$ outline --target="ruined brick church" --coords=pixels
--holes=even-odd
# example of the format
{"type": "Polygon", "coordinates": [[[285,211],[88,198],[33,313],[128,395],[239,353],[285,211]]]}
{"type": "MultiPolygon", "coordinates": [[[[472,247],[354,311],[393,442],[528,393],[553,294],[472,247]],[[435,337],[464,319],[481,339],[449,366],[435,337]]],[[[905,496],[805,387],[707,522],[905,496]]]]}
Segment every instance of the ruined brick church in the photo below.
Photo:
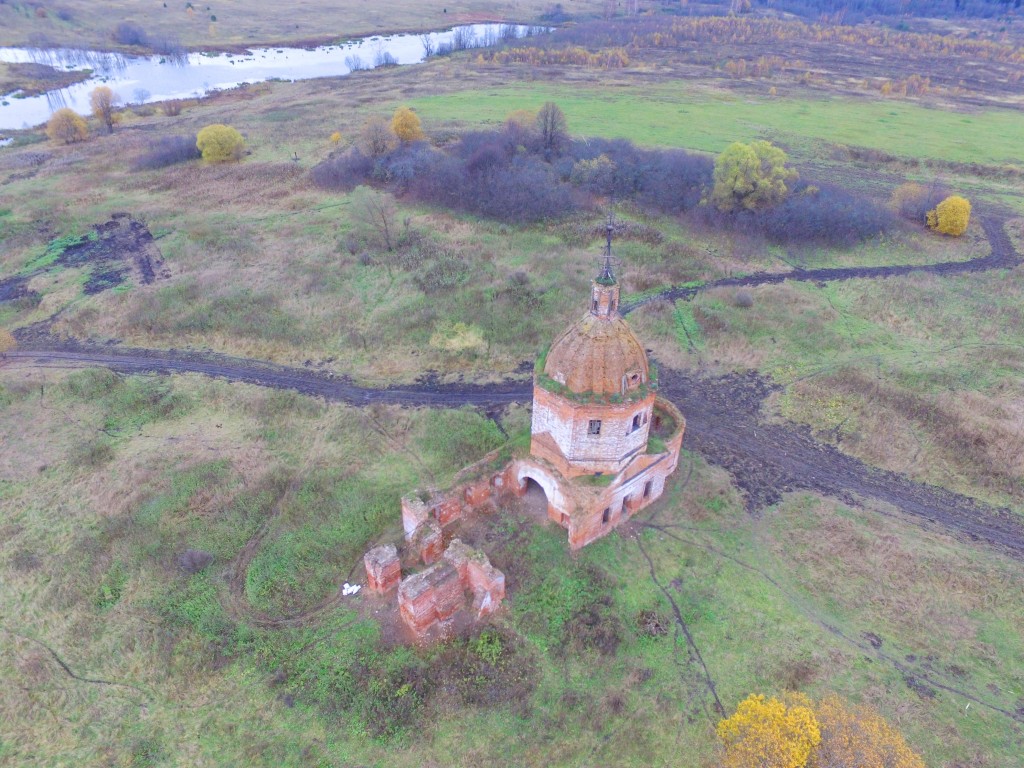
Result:
{"type": "Polygon", "coordinates": [[[459,474],[468,479],[443,492],[419,492],[401,499],[407,557],[428,567],[403,579],[398,549],[393,545],[378,547],[365,554],[368,586],[378,593],[397,588],[401,619],[421,639],[451,622],[458,613],[478,619],[496,610],[505,596],[504,575],[490,564],[486,555],[445,534],[452,524],[488,504],[501,514],[501,498],[526,495],[534,484],[544,492],[549,519],[567,530],[569,548],[576,550],[605,535],[663,494],[667,478],[677,467],[685,426],[684,417],[672,403],[657,396],[657,374],[643,347],[619,311],[620,289],[612,267],[610,231],[603,266],[594,280],[587,313],[562,333],[539,359],[535,370],[530,452],[494,470],[492,456],[459,474]]]}

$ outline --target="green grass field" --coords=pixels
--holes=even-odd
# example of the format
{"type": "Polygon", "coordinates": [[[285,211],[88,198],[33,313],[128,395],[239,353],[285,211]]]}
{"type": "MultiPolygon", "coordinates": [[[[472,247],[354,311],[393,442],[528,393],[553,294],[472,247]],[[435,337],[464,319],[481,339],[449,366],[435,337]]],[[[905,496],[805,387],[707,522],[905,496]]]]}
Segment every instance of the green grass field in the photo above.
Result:
{"type": "Polygon", "coordinates": [[[572,131],[579,134],[630,139],[639,144],[684,147],[718,154],[731,142],[765,138],[786,145],[810,139],[877,149],[905,157],[999,164],[1024,164],[1024,153],[1017,137],[1024,128],[1024,119],[1017,110],[952,111],[879,98],[809,97],[772,97],[727,93],[685,83],[642,87],[620,81],[607,85],[584,87],[553,84],[521,84],[416,98],[411,103],[429,122],[455,121],[467,124],[499,124],[515,109],[537,109],[546,101],[555,101],[564,111],[572,131]]]}
{"type": "MultiPolygon", "coordinates": [[[[287,628],[265,626],[264,617],[296,614],[332,593],[351,573],[368,541],[398,534],[398,493],[458,465],[466,446],[483,447],[480,416],[391,410],[370,414],[290,395],[194,378],[113,380],[105,373],[52,374],[41,400],[31,370],[2,372],[5,462],[4,616],[0,628],[3,727],[0,756],[13,765],[177,765],[423,765],[443,754],[448,765],[674,765],[683,743],[691,766],[715,764],[713,696],[673,621],[673,601],[698,647],[722,705],[730,709],[749,692],[796,688],[817,696],[830,691],[870,704],[899,725],[930,765],[1004,765],[1017,753],[1015,727],[992,707],[1011,709],[1024,690],[1021,637],[1012,628],[1023,607],[1020,568],[1002,557],[883,517],[799,494],[757,519],[745,514],[727,476],[688,453],[669,495],[629,526],[570,558],[559,529],[526,521],[510,506],[492,521],[492,556],[514,578],[515,592],[488,634],[430,651],[384,646],[363,596],[287,628]],[[231,562],[254,534],[263,537],[239,600],[230,584],[231,562]],[[214,564],[192,577],[176,566],[175,557],[189,547],[213,553],[214,564]],[[45,456],[15,435],[33,420],[49,428],[45,456]],[[82,450],[81,439],[106,424],[105,450],[82,450]],[[75,674],[101,683],[71,679],[41,643],[53,649],[75,674]]],[[[513,413],[505,424],[514,431],[526,423],[513,413]]]]}

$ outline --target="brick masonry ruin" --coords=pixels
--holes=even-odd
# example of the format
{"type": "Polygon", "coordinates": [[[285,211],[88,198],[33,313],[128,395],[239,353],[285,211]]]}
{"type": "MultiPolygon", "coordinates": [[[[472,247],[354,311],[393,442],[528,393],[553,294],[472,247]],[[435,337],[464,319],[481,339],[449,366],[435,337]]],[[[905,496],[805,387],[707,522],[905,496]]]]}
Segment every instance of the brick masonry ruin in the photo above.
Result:
{"type": "Polygon", "coordinates": [[[498,610],[505,596],[505,575],[491,565],[486,555],[454,539],[445,547],[445,529],[468,514],[510,496],[524,496],[534,483],[546,496],[548,518],[567,530],[569,548],[576,550],[614,530],[663,494],[668,477],[677,467],[685,429],[684,415],[671,403],[657,396],[657,377],[643,347],[618,310],[621,293],[611,267],[610,241],[603,268],[593,283],[588,312],[559,336],[539,360],[535,371],[530,454],[501,463],[497,452],[461,472],[455,486],[445,491],[418,492],[402,498],[401,511],[406,548],[426,568],[402,579],[397,548],[389,544],[367,552],[365,562],[370,589],[385,593],[397,586],[400,616],[418,639],[431,637],[454,625],[460,616],[476,621],[498,610]]]}

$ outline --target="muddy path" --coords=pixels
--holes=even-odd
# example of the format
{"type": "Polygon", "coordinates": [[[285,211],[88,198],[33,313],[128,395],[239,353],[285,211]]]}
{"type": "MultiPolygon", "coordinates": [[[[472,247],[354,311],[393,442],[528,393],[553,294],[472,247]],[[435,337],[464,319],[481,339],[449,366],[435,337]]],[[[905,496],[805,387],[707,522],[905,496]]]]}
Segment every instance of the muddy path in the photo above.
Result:
{"type": "Polygon", "coordinates": [[[1004,508],[998,508],[936,486],[920,483],[899,474],[870,466],[814,438],[808,427],[766,422],[761,405],[774,388],[768,380],[755,374],[700,378],[671,371],[662,372],[661,394],[681,407],[687,419],[685,447],[702,455],[707,461],[728,470],[745,495],[748,509],[753,512],[778,502],[786,492],[808,491],[836,498],[848,504],[863,506],[865,500],[872,500],[871,508],[883,514],[908,517],[920,526],[953,534],[968,540],[982,542],[1024,559],[1024,517],[1004,508]]]}
{"type": "Polygon", "coordinates": [[[759,272],[739,277],[730,277],[708,282],[701,285],[670,288],[622,305],[621,312],[626,314],[646,304],[660,300],[671,301],[690,298],[707,289],[721,287],[750,287],[794,281],[824,283],[856,279],[879,279],[902,276],[913,273],[923,273],[946,276],[999,269],[1008,269],[1020,265],[1023,259],[1015,250],[1005,231],[1005,221],[1001,218],[990,215],[979,219],[991,249],[988,255],[965,261],[947,262],[919,265],[798,269],[776,273],[759,272]]]}
{"type": "MultiPolygon", "coordinates": [[[[936,486],[919,483],[896,473],[876,469],[815,439],[808,428],[765,421],[761,405],[775,387],[765,378],[753,373],[706,378],[665,368],[661,373],[661,394],[679,406],[687,418],[685,447],[701,454],[709,463],[726,468],[744,494],[751,513],[778,502],[786,492],[803,491],[818,493],[857,505],[868,499],[882,503],[871,506],[884,514],[904,515],[921,526],[952,533],[968,540],[981,542],[1024,559],[1024,517],[936,486]]],[[[291,390],[357,406],[376,403],[455,408],[467,405],[492,411],[510,403],[528,403],[532,394],[531,382],[511,380],[485,385],[423,383],[375,390],[324,373],[226,356],[138,350],[73,349],[38,348],[9,351],[4,366],[75,368],[99,365],[121,373],[193,373],[272,388],[291,390]]]]}
{"type": "MultiPolygon", "coordinates": [[[[709,462],[727,469],[744,493],[751,512],[778,502],[784,493],[803,490],[834,497],[854,505],[871,499],[882,514],[905,515],[920,525],[950,532],[1024,558],[1024,516],[888,471],[877,469],[814,439],[808,428],[765,421],[761,404],[774,389],[770,381],[754,373],[707,377],[664,369],[661,374],[661,393],[678,405],[687,418],[686,448],[699,452],[709,462]]],[[[88,346],[55,340],[44,332],[16,334],[22,347],[8,353],[0,365],[61,368],[100,366],[122,373],[193,373],[306,394],[358,406],[376,403],[451,408],[467,405],[491,412],[511,403],[530,402],[531,382],[516,378],[493,384],[442,384],[426,379],[412,385],[383,388],[364,387],[328,373],[217,354],[88,346]]],[[[992,251],[976,260],[917,266],[891,266],[798,270],[776,274],[762,273],[715,281],[699,287],[671,288],[622,308],[626,313],[648,301],[686,299],[709,287],[772,284],[792,280],[823,282],[893,277],[918,272],[947,275],[1015,267],[1022,261],[1006,234],[1003,220],[991,215],[981,220],[992,251]]]]}
{"type": "Polygon", "coordinates": [[[300,393],[358,406],[376,403],[417,406],[458,408],[467,405],[487,409],[517,402],[528,402],[531,397],[531,384],[522,380],[509,380],[495,384],[439,384],[428,381],[411,385],[377,388],[356,385],[346,378],[312,370],[211,353],[187,353],[165,350],[118,348],[114,350],[36,338],[7,354],[6,364],[56,368],[75,368],[99,366],[124,374],[174,374],[191,373],[278,389],[290,389],[300,393]]]}

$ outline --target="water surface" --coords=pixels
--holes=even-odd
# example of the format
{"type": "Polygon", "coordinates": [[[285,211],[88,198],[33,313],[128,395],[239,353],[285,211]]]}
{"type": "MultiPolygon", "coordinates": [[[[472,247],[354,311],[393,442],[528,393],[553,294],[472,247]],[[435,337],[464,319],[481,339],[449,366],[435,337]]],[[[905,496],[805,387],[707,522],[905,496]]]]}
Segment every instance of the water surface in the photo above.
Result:
{"type": "Polygon", "coordinates": [[[289,81],[346,75],[355,70],[372,68],[385,64],[405,65],[421,62],[426,58],[428,48],[433,52],[453,47],[459,49],[494,45],[504,37],[521,37],[541,30],[520,25],[480,24],[453,28],[447,31],[372,37],[313,49],[283,48],[254,49],[244,54],[218,53],[195,53],[179,57],[149,56],[129,56],[87,50],[0,48],[0,61],[44,63],[64,71],[93,70],[94,76],[80,83],[33,97],[19,98],[14,93],[0,97],[0,130],[28,128],[44,123],[57,108],[69,107],[82,114],[89,114],[88,93],[101,83],[110,86],[124,103],[145,103],[177,98],[199,97],[214,91],[274,79],[289,81]]]}

